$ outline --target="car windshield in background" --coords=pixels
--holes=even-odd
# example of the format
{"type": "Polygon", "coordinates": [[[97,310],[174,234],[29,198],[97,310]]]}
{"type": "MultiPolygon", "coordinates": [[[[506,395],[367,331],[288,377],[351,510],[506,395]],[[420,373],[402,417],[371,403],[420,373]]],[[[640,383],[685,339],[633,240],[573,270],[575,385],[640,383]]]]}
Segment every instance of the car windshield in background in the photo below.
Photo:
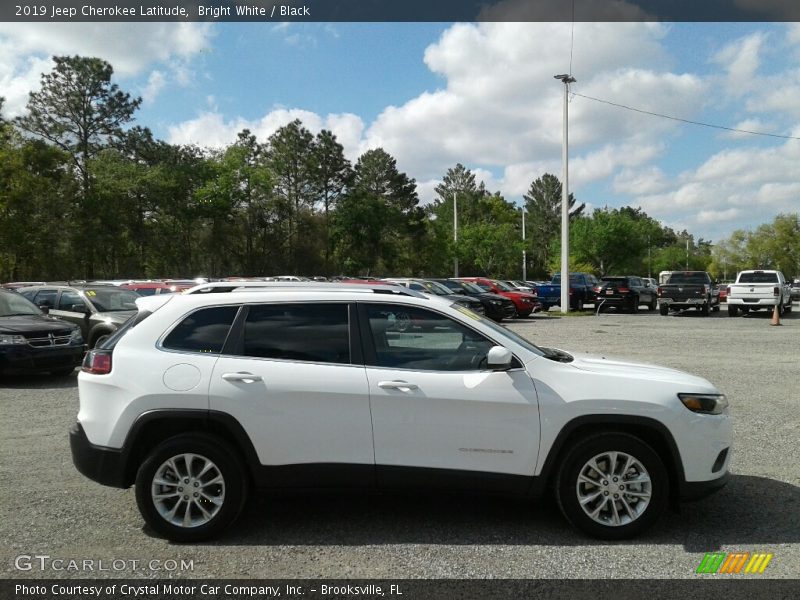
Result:
{"type": "Polygon", "coordinates": [[[43,313],[36,306],[20,295],[13,293],[0,293],[0,317],[5,317],[21,315],[39,315],[43,313]]]}
{"type": "Polygon", "coordinates": [[[440,283],[431,281],[428,281],[423,284],[429,292],[438,295],[449,295],[454,292],[448,288],[440,283]]]}
{"type": "Polygon", "coordinates": [[[108,312],[138,310],[135,301],[142,296],[133,291],[114,288],[101,288],[84,289],[85,295],[96,309],[98,312],[108,312]]]}
{"type": "Polygon", "coordinates": [[[516,291],[512,287],[505,283],[501,281],[496,281],[495,283],[498,288],[503,291],[516,291]]]}
{"type": "Polygon", "coordinates": [[[779,283],[778,276],[776,273],[742,273],[739,279],[738,283],[779,283]]]}
{"type": "Polygon", "coordinates": [[[474,284],[469,282],[463,282],[462,284],[463,288],[472,293],[485,293],[485,290],[474,284]]]}
{"type": "Polygon", "coordinates": [[[673,273],[668,280],[668,284],[707,284],[708,280],[705,273],[673,273]]]}

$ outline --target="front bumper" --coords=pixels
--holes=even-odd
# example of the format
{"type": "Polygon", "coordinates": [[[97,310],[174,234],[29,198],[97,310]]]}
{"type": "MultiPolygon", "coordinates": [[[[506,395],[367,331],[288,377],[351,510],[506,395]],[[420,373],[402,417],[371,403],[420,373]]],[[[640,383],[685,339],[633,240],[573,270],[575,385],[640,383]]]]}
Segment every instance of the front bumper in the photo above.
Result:
{"type": "Polygon", "coordinates": [[[0,373],[8,372],[35,373],[57,371],[71,367],[75,367],[81,364],[86,348],[85,344],[79,344],[60,346],[53,346],[33,347],[26,344],[0,346],[0,373]]]}
{"type": "Polygon", "coordinates": [[[708,496],[718,491],[728,483],[730,478],[730,472],[725,472],[721,477],[712,480],[699,482],[683,482],[679,491],[679,496],[681,501],[690,501],[699,500],[708,496]]]}
{"type": "Polygon", "coordinates": [[[71,427],[69,433],[73,463],[78,471],[89,479],[110,487],[127,488],[131,483],[127,481],[125,465],[127,461],[125,456],[121,450],[97,446],[90,443],[79,421],[71,427]]]}

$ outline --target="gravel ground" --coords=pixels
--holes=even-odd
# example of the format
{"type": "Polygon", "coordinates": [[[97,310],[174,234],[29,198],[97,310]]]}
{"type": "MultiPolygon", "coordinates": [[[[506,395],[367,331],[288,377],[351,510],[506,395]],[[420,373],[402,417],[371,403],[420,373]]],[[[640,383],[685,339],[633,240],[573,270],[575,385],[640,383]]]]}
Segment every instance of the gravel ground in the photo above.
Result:
{"type": "Polygon", "coordinates": [[[76,378],[7,378],[0,382],[0,556],[6,577],[159,577],[169,575],[201,577],[334,578],[691,578],[705,551],[771,552],[775,555],[763,577],[800,578],[800,433],[798,371],[800,364],[800,308],[784,319],[782,327],[770,327],[768,314],[729,319],[723,311],[705,319],[698,314],[662,317],[655,313],[620,314],[580,317],[539,316],[510,324],[511,328],[540,345],[624,357],[676,367],[708,378],[729,396],[736,421],[733,478],[725,489],[708,499],[682,506],[680,513],[670,512],[649,532],[637,540],[615,543],[591,541],[569,528],[552,502],[533,504],[521,500],[465,497],[377,497],[323,496],[253,500],[234,528],[220,541],[192,546],[174,545],[153,536],[142,526],[132,491],[102,487],[77,474],[71,463],[67,434],[78,408],[76,378]],[[61,559],[91,559],[125,568],[94,573],[13,568],[15,556],[39,554],[61,559]],[[174,572],[149,561],[192,560],[193,569],[174,572]]]}

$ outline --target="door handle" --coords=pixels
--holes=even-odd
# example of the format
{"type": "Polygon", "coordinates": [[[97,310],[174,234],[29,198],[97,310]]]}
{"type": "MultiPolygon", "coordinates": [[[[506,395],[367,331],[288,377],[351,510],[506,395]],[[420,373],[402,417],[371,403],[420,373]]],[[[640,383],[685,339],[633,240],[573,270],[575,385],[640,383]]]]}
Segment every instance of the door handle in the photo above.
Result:
{"type": "Polygon", "coordinates": [[[378,387],[385,389],[395,389],[400,390],[405,392],[415,390],[417,390],[419,386],[415,384],[399,380],[393,381],[382,381],[378,382],[378,387]]]}
{"type": "Polygon", "coordinates": [[[261,375],[255,375],[250,373],[240,372],[236,373],[224,373],[222,376],[222,380],[246,383],[251,383],[263,381],[261,375]]]}

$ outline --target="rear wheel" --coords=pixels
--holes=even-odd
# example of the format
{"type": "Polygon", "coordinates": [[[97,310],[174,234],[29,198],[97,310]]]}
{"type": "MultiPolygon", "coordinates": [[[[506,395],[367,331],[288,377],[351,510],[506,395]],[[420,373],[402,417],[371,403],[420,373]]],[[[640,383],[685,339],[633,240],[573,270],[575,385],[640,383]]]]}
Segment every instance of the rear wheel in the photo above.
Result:
{"type": "Polygon", "coordinates": [[[729,317],[735,317],[737,316],[739,311],[737,306],[733,305],[728,305],[727,309],[729,317]]]}
{"type": "Polygon", "coordinates": [[[637,296],[632,299],[632,302],[629,308],[631,313],[635,313],[634,314],[638,313],[640,300],[638,296],[637,296]]]}
{"type": "Polygon", "coordinates": [[[702,316],[709,316],[709,307],[708,303],[704,303],[700,308],[700,309],[702,316]]]}
{"type": "Polygon", "coordinates": [[[657,297],[655,296],[654,295],[651,301],[648,305],[648,310],[652,312],[656,310],[657,306],[657,297]]]}
{"type": "Polygon", "coordinates": [[[578,442],[561,462],[555,487],[557,502],[563,514],[573,526],[594,537],[605,539],[621,539],[633,537],[651,526],[666,508],[669,482],[665,466],[656,452],[639,438],[625,433],[605,432],[588,437],[578,442]]]}
{"type": "Polygon", "coordinates": [[[232,524],[241,511],[247,495],[246,478],[242,463],[232,448],[219,438],[198,433],[175,436],[158,445],[141,464],[136,477],[136,499],[141,514],[151,528],[168,539],[177,542],[192,542],[215,537],[232,524]]]}
{"type": "Polygon", "coordinates": [[[660,314],[663,316],[667,316],[669,311],[669,307],[665,304],[661,304],[659,307],[660,314]]]}

